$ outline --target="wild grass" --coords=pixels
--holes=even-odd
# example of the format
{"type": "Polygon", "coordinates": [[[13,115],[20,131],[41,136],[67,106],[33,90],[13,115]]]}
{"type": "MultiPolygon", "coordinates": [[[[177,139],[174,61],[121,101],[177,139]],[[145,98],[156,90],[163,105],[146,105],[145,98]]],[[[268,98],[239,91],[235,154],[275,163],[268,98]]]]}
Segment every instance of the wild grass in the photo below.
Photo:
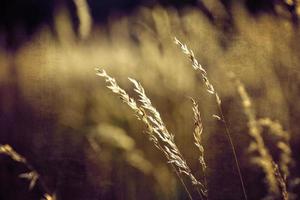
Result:
{"type": "Polygon", "coordinates": [[[143,173],[144,175],[154,174],[154,167],[150,161],[143,155],[143,151],[136,146],[134,139],[129,136],[123,129],[107,124],[101,124],[92,131],[88,138],[88,141],[95,154],[101,154],[102,151],[101,146],[102,144],[106,144],[111,147],[120,151],[120,154],[124,154],[125,161],[131,166],[143,173]]]}
{"type": "MultiPolygon", "coordinates": [[[[194,138],[194,142],[199,151],[200,154],[198,159],[200,164],[201,165],[204,177],[204,181],[206,182],[205,173],[205,171],[207,167],[205,160],[204,148],[202,140],[203,128],[203,126],[199,109],[199,106],[197,102],[192,98],[191,97],[192,104],[193,102],[192,108],[194,115],[194,126],[195,126],[193,134],[194,138]]],[[[206,183],[205,185],[207,185],[206,183]]]]}
{"type": "MultiPolygon", "coordinates": [[[[284,200],[289,199],[287,188],[287,178],[289,175],[289,166],[292,161],[291,154],[291,150],[289,146],[289,135],[278,122],[273,121],[268,118],[264,118],[257,120],[256,115],[249,96],[245,89],[244,85],[239,81],[233,73],[228,73],[234,82],[242,102],[244,112],[248,119],[249,134],[252,138],[249,148],[250,152],[257,152],[258,156],[252,157],[251,161],[262,168],[266,176],[266,182],[268,186],[268,196],[265,198],[277,198],[281,195],[284,200]],[[279,161],[281,169],[276,164],[266,145],[262,136],[262,129],[264,126],[269,127],[272,133],[281,139],[277,145],[281,152],[279,161]]],[[[205,171],[207,167],[204,158],[204,148],[201,141],[201,136],[203,132],[203,126],[198,105],[193,98],[191,99],[193,104],[192,108],[194,115],[194,122],[195,128],[193,133],[195,144],[198,148],[200,153],[199,159],[202,169],[204,179],[204,183],[198,181],[192,173],[174,141],[174,135],[169,133],[162,120],[158,111],[152,105],[150,99],[146,96],[144,88],[135,79],[129,78],[135,87],[134,91],[139,95],[140,106],[119,86],[115,79],[108,75],[105,70],[96,69],[99,76],[103,77],[108,84],[108,88],[113,92],[120,96],[121,100],[134,110],[139,120],[145,123],[148,130],[148,135],[150,139],[154,144],[166,157],[168,161],[175,170],[184,187],[188,194],[190,199],[193,199],[181,175],[184,174],[189,177],[193,185],[199,185],[201,190],[200,198],[208,198],[208,192],[205,171]]],[[[218,107],[219,114],[213,116],[224,123],[225,129],[234,158],[242,187],[244,198],[247,199],[247,195],[246,190],[234,144],[225,119],[221,105],[221,100],[218,94],[208,79],[206,70],[202,66],[195,57],[193,51],[175,37],[175,43],[180,46],[182,52],[188,56],[192,63],[193,68],[200,71],[204,83],[209,94],[214,96],[218,107]]]]}
{"type": "Polygon", "coordinates": [[[283,199],[290,199],[288,193],[287,185],[292,185],[289,177],[290,175],[290,169],[293,163],[292,152],[289,142],[290,138],[290,133],[284,130],[282,126],[278,121],[274,121],[269,118],[263,118],[257,119],[251,100],[244,86],[239,79],[237,79],[235,75],[231,73],[231,77],[235,83],[239,95],[241,99],[244,112],[248,119],[249,134],[253,139],[248,149],[250,153],[257,152],[258,156],[251,157],[251,161],[262,168],[264,172],[266,177],[266,181],[265,181],[268,186],[268,194],[266,198],[271,198],[269,199],[278,198],[281,194],[283,199]],[[276,145],[279,151],[279,159],[278,161],[279,165],[275,162],[273,157],[264,141],[263,135],[263,128],[265,127],[269,128],[270,134],[271,137],[275,137],[278,141],[276,145]]]}
{"type": "Polygon", "coordinates": [[[268,185],[269,193],[273,193],[278,194],[278,187],[275,175],[273,163],[274,162],[272,157],[269,152],[268,148],[265,145],[265,143],[262,137],[262,130],[259,124],[258,124],[254,110],[251,106],[251,101],[244,87],[239,80],[236,80],[236,84],[237,90],[242,100],[243,109],[248,119],[249,134],[253,139],[254,140],[250,145],[249,150],[252,151],[256,151],[260,154],[259,155],[258,157],[252,159],[257,165],[261,166],[264,171],[265,172],[267,181],[266,182],[268,185]]]}
{"type": "Polygon", "coordinates": [[[15,151],[10,145],[6,144],[4,145],[0,145],[0,153],[9,157],[14,161],[23,164],[27,168],[29,172],[23,173],[19,175],[19,178],[25,179],[29,181],[29,190],[32,190],[36,185],[38,181],[42,187],[43,188],[45,193],[41,200],[54,200],[56,199],[55,195],[49,195],[51,194],[50,191],[43,180],[41,179],[39,174],[38,173],[34,168],[27,160],[27,159],[15,151]]]}
{"type": "Polygon", "coordinates": [[[199,191],[200,198],[207,196],[207,192],[204,184],[197,180],[193,174],[175,143],[174,135],[169,132],[161,118],[160,114],[152,104],[149,98],[146,96],[145,91],[141,84],[134,79],[130,78],[129,79],[134,85],[135,89],[133,90],[138,94],[141,105],[140,107],[136,101],[127,94],[125,90],[121,88],[115,80],[115,79],[108,75],[105,70],[97,69],[97,75],[105,78],[105,80],[108,84],[108,88],[119,96],[123,102],[127,104],[135,113],[138,119],[142,121],[146,126],[149,139],[153,142],[154,146],[158,149],[164,154],[167,159],[167,162],[171,164],[187,192],[190,199],[193,199],[189,191],[184,182],[183,176],[187,176],[191,182],[199,191]]]}
{"type": "Polygon", "coordinates": [[[275,176],[277,180],[277,183],[280,189],[282,197],[283,200],[287,200],[289,199],[289,195],[287,190],[287,186],[286,177],[283,177],[281,172],[280,172],[279,168],[277,164],[273,162],[274,172],[275,176]]]}
{"type": "Polygon", "coordinates": [[[214,114],[213,116],[218,120],[222,121],[224,125],[225,129],[225,132],[228,138],[232,151],[237,169],[239,176],[245,200],[247,200],[247,196],[246,189],[244,185],[244,182],[242,174],[240,168],[238,159],[236,153],[235,147],[232,140],[231,134],[230,134],[228,126],[225,119],[221,105],[221,100],[218,94],[211,83],[210,82],[208,78],[206,70],[205,70],[195,57],[193,51],[188,48],[186,44],[181,43],[176,37],[174,40],[177,45],[179,45],[183,53],[187,55],[191,61],[192,62],[192,66],[195,70],[199,70],[201,74],[204,84],[205,82],[206,88],[208,93],[215,96],[215,98],[217,105],[219,114],[214,114]]]}
{"type": "MultiPolygon", "coordinates": [[[[56,188],[62,197],[80,199],[80,194],[97,198],[132,199],[136,198],[155,199],[186,199],[182,186],[165,163],[160,151],[153,151],[153,145],[146,140],[144,135],[140,134],[144,129],[140,124],[135,122],[130,110],[120,106],[117,98],[113,98],[98,82],[89,66],[101,65],[118,79],[118,83],[127,91],[132,86],[124,79],[129,76],[138,78],[157,109],[170,136],[177,132],[173,141],[180,152],[179,158],[188,166],[194,177],[206,187],[209,199],[241,199],[242,193],[238,188],[239,182],[231,175],[236,173],[231,157],[228,141],[222,139],[225,132],[222,116],[217,105],[221,104],[226,119],[235,145],[249,199],[259,199],[268,195],[269,182],[264,182],[263,178],[268,172],[277,186],[279,195],[284,191],[278,182],[278,177],[273,163],[268,162],[268,167],[271,171],[265,172],[262,167],[247,162],[260,157],[256,149],[249,156],[244,149],[256,141],[249,133],[247,125],[249,119],[245,113],[245,108],[241,107],[236,92],[238,87],[224,75],[232,70],[245,86],[251,97],[251,105],[264,147],[278,167],[286,186],[289,200],[293,198],[292,192],[297,192],[299,169],[293,168],[298,158],[292,159],[292,150],[298,149],[299,139],[299,82],[299,29],[285,17],[287,13],[275,10],[276,14],[260,13],[254,16],[238,3],[234,3],[228,11],[214,1],[203,1],[217,18],[212,24],[200,10],[191,7],[180,10],[158,6],[151,8],[139,8],[126,16],[111,16],[106,25],[99,26],[93,23],[85,0],[78,0],[75,7],[78,15],[78,30],[73,31],[69,13],[65,10],[57,10],[54,21],[54,27],[44,26],[26,43],[14,52],[8,52],[4,49],[0,49],[1,114],[4,113],[4,127],[14,127],[7,134],[3,131],[3,138],[11,142],[30,149],[39,160],[45,156],[54,159],[49,171],[50,181],[63,186],[56,188]],[[189,43],[194,55],[203,65],[210,82],[202,84],[202,68],[198,77],[189,66],[187,60],[169,39],[174,35],[189,43]],[[84,165],[84,168],[69,174],[69,165],[63,165],[56,169],[57,163],[70,161],[84,165]],[[186,100],[186,96],[198,97],[200,93],[200,98],[194,98],[197,105],[192,105],[186,100]],[[82,175],[79,182],[72,181],[78,174],[82,175]],[[93,130],[97,127],[106,130],[106,133],[93,130]],[[201,124],[196,113],[201,112],[201,124]],[[101,126],[109,123],[113,128],[101,126]],[[201,92],[208,89],[210,95],[201,92]],[[194,121],[192,117],[191,106],[194,111],[194,121]],[[118,133],[120,128],[126,133],[118,133]],[[82,183],[81,187],[72,188],[82,183]],[[24,141],[19,141],[25,136],[24,141]]],[[[188,190],[192,193],[193,183],[191,178],[183,172],[178,174],[183,177],[188,190]]],[[[142,108],[145,113],[157,121],[153,113],[143,107],[143,103],[135,100],[138,108],[142,108]]],[[[170,158],[175,166],[174,158],[170,158]]],[[[160,136],[154,133],[158,140],[160,136]]]]}

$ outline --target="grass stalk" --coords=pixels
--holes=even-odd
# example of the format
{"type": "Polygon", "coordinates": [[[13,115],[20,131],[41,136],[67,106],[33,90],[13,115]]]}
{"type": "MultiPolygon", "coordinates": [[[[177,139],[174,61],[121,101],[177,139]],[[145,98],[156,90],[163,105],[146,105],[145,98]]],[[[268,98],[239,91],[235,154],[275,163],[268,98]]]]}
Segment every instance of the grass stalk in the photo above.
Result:
{"type": "Polygon", "coordinates": [[[221,105],[221,100],[218,94],[211,83],[210,82],[208,78],[206,70],[205,70],[195,57],[193,51],[188,48],[187,45],[181,42],[176,38],[174,38],[174,42],[178,45],[183,53],[186,54],[192,63],[192,67],[196,70],[200,71],[203,81],[206,87],[207,92],[211,95],[215,96],[216,101],[219,113],[220,116],[216,115],[213,115],[213,116],[222,121],[224,125],[226,130],[225,130],[233,155],[237,169],[242,189],[244,198],[246,200],[248,199],[242,174],[240,168],[240,167],[236,153],[235,147],[233,142],[232,139],[228,126],[224,117],[221,105]]]}
{"type": "Polygon", "coordinates": [[[96,68],[97,75],[103,77],[108,84],[107,88],[108,87],[111,91],[119,96],[123,102],[127,104],[135,113],[138,119],[142,121],[146,125],[147,129],[147,133],[149,138],[153,143],[155,147],[162,151],[167,159],[168,163],[172,165],[175,168],[181,182],[185,187],[190,199],[192,197],[183,180],[183,176],[186,176],[191,182],[193,186],[202,188],[201,192],[204,197],[206,195],[204,186],[201,182],[196,179],[183,157],[176,144],[175,145],[174,135],[169,132],[161,118],[160,114],[152,104],[150,99],[146,96],[145,91],[141,84],[135,80],[129,77],[129,81],[133,83],[134,87],[134,91],[138,94],[139,98],[138,100],[141,105],[138,105],[137,101],[128,95],[126,91],[119,86],[115,79],[107,74],[106,71],[96,68]]]}

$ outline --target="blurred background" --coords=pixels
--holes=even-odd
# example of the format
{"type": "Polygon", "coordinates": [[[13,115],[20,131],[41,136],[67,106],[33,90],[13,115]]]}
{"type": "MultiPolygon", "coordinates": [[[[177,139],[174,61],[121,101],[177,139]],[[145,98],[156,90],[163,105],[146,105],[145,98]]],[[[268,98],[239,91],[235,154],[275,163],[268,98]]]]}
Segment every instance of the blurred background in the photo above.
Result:
{"type": "MultiPolygon", "coordinates": [[[[170,132],[175,133],[175,140],[194,173],[200,175],[197,150],[193,143],[193,112],[189,97],[193,97],[199,101],[204,126],[203,141],[208,168],[207,172],[209,195],[210,199],[242,199],[242,193],[230,147],[223,128],[212,116],[216,111],[215,102],[206,92],[199,73],[194,72],[188,60],[173,43],[173,37],[177,37],[191,48],[200,62],[207,70],[210,78],[222,100],[225,117],[229,124],[240,162],[249,199],[262,199],[267,193],[263,171],[251,162],[251,156],[247,150],[251,139],[248,133],[247,120],[235,85],[225,74],[233,71],[245,86],[251,98],[258,117],[268,117],[279,122],[291,135],[290,143],[295,162],[291,168],[291,176],[299,177],[300,125],[300,33],[299,26],[300,4],[297,0],[146,0],[29,0],[25,1],[11,0],[1,0],[0,5],[0,144],[9,144],[29,161],[37,171],[49,189],[59,200],[138,199],[188,199],[184,189],[162,155],[147,138],[143,124],[137,120],[133,112],[105,87],[104,79],[95,76],[95,67],[100,67],[116,78],[121,86],[134,96],[133,88],[126,77],[132,77],[140,81],[154,105],[160,112],[170,132]]],[[[38,185],[32,190],[28,191],[28,181],[19,178],[18,174],[26,172],[26,167],[0,154],[0,200],[40,199],[45,191],[38,185]]],[[[278,155],[274,139],[266,133],[266,142],[276,161],[278,155]]],[[[295,186],[294,191],[299,194],[300,188],[295,186]]]]}

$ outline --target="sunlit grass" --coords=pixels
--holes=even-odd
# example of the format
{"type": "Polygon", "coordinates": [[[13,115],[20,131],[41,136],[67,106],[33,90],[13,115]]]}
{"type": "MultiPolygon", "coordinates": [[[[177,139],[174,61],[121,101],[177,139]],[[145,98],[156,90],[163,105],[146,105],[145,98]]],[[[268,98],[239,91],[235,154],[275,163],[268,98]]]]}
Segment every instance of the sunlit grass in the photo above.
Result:
{"type": "MultiPolygon", "coordinates": [[[[216,198],[223,195],[238,199],[241,194],[231,194],[237,184],[219,182],[218,186],[211,186],[221,176],[219,170],[220,160],[229,167],[231,160],[225,155],[230,155],[228,144],[221,138],[216,138],[223,129],[219,122],[213,115],[220,118],[216,101],[206,94],[207,87],[202,82],[201,76],[193,71],[188,60],[181,53],[173,42],[174,35],[186,42],[209,75],[209,85],[213,85],[221,99],[225,117],[228,121],[241,163],[241,169],[246,175],[246,188],[252,198],[258,198],[250,173],[266,187],[266,194],[271,185],[265,184],[259,174],[261,169],[250,163],[251,157],[247,151],[249,145],[264,139],[263,135],[265,131],[286,133],[290,136],[281,143],[277,139],[282,138],[275,134],[268,135],[265,143],[258,148],[260,158],[267,148],[268,163],[262,166],[266,174],[275,170],[272,160],[276,162],[281,170],[288,176],[297,177],[286,168],[292,161],[291,147],[288,142],[298,137],[297,132],[300,128],[291,121],[297,120],[295,113],[300,112],[298,91],[299,79],[299,30],[286,18],[264,14],[253,17],[244,8],[234,4],[232,11],[233,26],[230,34],[223,30],[221,24],[213,24],[196,8],[185,8],[179,11],[173,8],[139,8],[129,16],[111,17],[106,25],[95,25],[92,31],[92,22],[84,1],[78,0],[76,5],[80,23],[79,29],[74,31],[67,10],[57,10],[54,23],[55,35],[48,26],[41,27],[39,32],[14,53],[7,53],[4,48],[0,50],[0,86],[6,87],[13,85],[18,89],[20,100],[29,105],[33,112],[46,117],[50,116],[54,118],[55,127],[53,131],[54,138],[61,134],[63,129],[79,130],[81,135],[75,134],[71,137],[86,138],[90,147],[75,146],[77,148],[85,148],[88,163],[87,172],[92,183],[101,189],[101,178],[113,185],[116,178],[121,184],[131,183],[124,190],[130,188],[135,191],[141,180],[153,185],[150,189],[163,199],[173,199],[183,197],[183,190],[160,154],[154,151],[150,142],[141,134],[144,130],[142,125],[135,121],[135,117],[126,106],[120,104],[118,99],[109,94],[95,75],[93,67],[102,66],[113,75],[130,95],[134,94],[126,77],[134,77],[140,81],[164,120],[166,126],[171,133],[176,132],[176,143],[191,170],[202,177],[200,164],[198,160],[199,152],[193,144],[193,114],[189,96],[197,100],[206,134],[201,135],[201,145],[205,151],[205,160],[208,167],[206,173],[208,184],[216,198]],[[241,104],[237,90],[238,86],[226,75],[232,71],[242,83],[244,89],[251,98],[251,109],[255,111],[255,119],[250,118],[243,97],[241,104]],[[121,175],[115,178],[111,168],[118,165],[118,159],[137,171],[130,180],[121,180],[121,175]],[[93,175],[100,169],[104,169],[96,179],[93,175]],[[145,179],[136,180],[140,173],[144,175],[145,179]],[[254,125],[258,127],[258,132],[253,131],[254,125]],[[274,145],[283,153],[279,155],[274,145]],[[226,184],[229,189],[224,188],[226,184]]],[[[10,89],[5,89],[6,95],[2,95],[6,113],[13,111],[10,89]]],[[[216,9],[217,16],[227,16],[223,8],[211,5],[211,9],[216,9]]],[[[269,173],[274,185],[278,185],[275,173],[269,173]]],[[[227,176],[235,170],[228,170],[223,173],[227,176]]]]}

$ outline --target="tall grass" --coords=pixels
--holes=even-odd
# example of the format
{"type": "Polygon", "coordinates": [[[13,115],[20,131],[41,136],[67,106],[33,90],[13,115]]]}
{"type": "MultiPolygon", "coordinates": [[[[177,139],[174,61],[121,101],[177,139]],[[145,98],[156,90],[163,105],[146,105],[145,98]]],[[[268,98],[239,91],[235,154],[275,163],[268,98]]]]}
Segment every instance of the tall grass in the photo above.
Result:
{"type": "Polygon", "coordinates": [[[141,106],[138,105],[136,101],[127,94],[124,89],[121,88],[115,80],[115,79],[108,75],[104,70],[97,69],[97,75],[105,78],[106,82],[108,82],[108,88],[118,95],[119,95],[123,102],[125,103],[134,111],[140,121],[141,120],[146,126],[149,139],[153,142],[154,146],[160,150],[164,154],[168,161],[174,169],[179,178],[182,183],[188,194],[190,199],[193,199],[186,185],[182,176],[187,176],[191,182],[199,191],[200,198],[207,196],[207,192],[204,184],[197,180],[193,174],[190,169],[174,141],[174,135],[169,132],[166,127],[160,116],[159,112],[152,105],[150,99],[146,96],[145,91],[141,84],[135,80],[131,78],[128,79],[133,83],[135,87],[135,91],[139,96],[139,101],[141,104],[141,106]]]}
{"type": "Polygon", "coordinates": [[[212,115],[217,119],[223,122],[225,128],[225,132],[228,138],[232,151],[237,169],[239,176],[243,192],[244,198],[247,200],[246,187],[245,189],[243,177],[241,171],[236,153],[235,147],[232,140],[231,134],[230,134],[228,126],[225,119],[221,105],[221,100],[218,94],[211,83],[210,82],[208,78],[206,70],[205,70],[195,57],[193,51],[189,49],[186,45],[181,42],[176,38],[175,39],[175,43],[181,47],[182,52],[188,56],[192,63],[192,67],[196,70],[199,70],[201,74],[204,83],[205,83],[207,91],[209,94],[214,95],[217,105],[219,113],[220,114],[214,115],[216,114],[212,115]]]}
{"type": "MultiPolygon", "coordinates": [[[[236,179],[232,175],[236,173],[227,140],[223,139],[224,125],[217,104],[221,104],[226,119],[235,145],[249,199],[258,199],[264,196],[268,196],[270,184],[262,178],[270,176],[278,191],[270,198],[281,197],[285,194],[282,179],[285,184],[289,199],[293,198],[292,192],[299,190],[295,184],[300,181],[296,178],[299,171],[294,165],[298,158],[292,159],[292,150],[297,149],[299,142],[299,72],[299,29],[290,22],[286,12],[276,6],[274,14],[259,13],[254,16],[238,3],[233,3],[229,10],[225,10],[220,3],[204,1],[216,17],[213,23],[197,9],[189,7],[179,10],[169,7],[138,8],[127,16],[111,16],[106,25],[94,25],[85,0],[78,0],[75,7],[78,15],[78,30],[73,31],[69,13],[65,9],[57,10],[54,21],[54,27],[43,26],[31,39],[13,53],[0,48],[0,66],[1,112],[5,117],[1,117],[3,129],[1,139],[17,148],[26,149],[36,158],[37,169],[49,167],[47,181],[54,184],[59,198],[70,199],[81,199],[85,197],[109,199],[131,199],[135,198],[156,199],[185,199],[184,191],[177,180],[165,163],[168,159],[164,152],[153,151],[153,145],[145,140],[145,135],[140,134],[144,130],[140,123],[136,123],[131,111],[120,105],[118,99],[108,94],[104,87],[100,87],[91,67],[99,64],[116,77],[119,83],[130,96],[135,96],[127,89],[131,87],[125,78],[131,76],[139,79],[157,109],[170,136],[177,132],[173,140],[180,155],[185,171],[180,174],[193,199],[199,197],[194,190],[193,181],[185,172],[192,173],[193,177],[203,185],[210,199],[240,199],[243,194],[236,179]],[[236,92],[239,87],[224,74],[232,70],[241,81],[251,97],[251,107],[264,147],[277,166],[282,180],[273,162],[268,162],[268,172],[262,166],[263,160],[256,148],[256,140],[251,133],[246,108],[240,105],[236,92]],[[188,66],[187,60],[169,39],[173,34],[190,44],[194,54],[203,64],[211,85],[199,84],[203,78],[200,71],[200,78],[188,66]],[[186,96],[198,97],[200,92],[200,98],[194,98],[197,105],[186,100],[186,96]],[[73,167],[75,163],[83,168],[69,170],[68,162],[73,167]],[[49,162],[39,162],[43,157],[51,158],[49,162]],[[206,95],[201,91],[208,89],[213,95],[206,95]],[[250,165],[248,161],[259,161],[250,165]],[[213,93],[217,88],[218,96],[213,93]],[[57,163],[63,163],[57,169],[57,163]]],[[[144,108],[138,97],[135,101],[138,107],[157,121],[154,114],[144,108]]],[[[175,165],[175,158],[170,159],[178,173],[179,167],[175,165]]],[[[174,154],[171,148],[167,144],[169,151],[174,154]]]]}
{"type": "MultiPolygon", "coordinates": [[[[108,88],[113,92],[120,96],[121,100],[129,106],[136,114],[139,120],[144,122],[148,130],[148,135],[150,139],[154,144],[166,157],[169,163],[171,164],[187,192],[190,199],[194,199],[193,198],[181,175],[187,175],[190,179],[193,185],[199,185],[201,193],[199,193],[201,200],[203,197],[208,198],[207,191],[207,186],[205,174],[206,165],[204,157],[204,148],[201,141],[201,136],[203,132],[203,126],[198,105],[192,98],[193,106],[194,120],[195,128],[193,133],[195,144],[198,148],[200,153],[199,161],[201,165],[204,179],[204,183],[198,181],[192,173],[174,141],[174,135],[169,133],[162,120],[159,113],[146,95],[143,86],[132,78],[128,78],[134,85],[134,90],[139,96],[139,100],[141,106],[122,89],[118,84],[115,79],[108,75],[105,70],[96,69],[99,76],[104,77],[106,82],[108,82],[108,88]]],[[[240,96],[242,100],[243,109],[248,119],[249,134],[253,140],[250,144],[249,148],[251,152],[256,151],[259,155],[250,159],[262,168],[266,176],[266,182],[268,185],[268,194],[267,198],[277,198],[281,195],[284,200],[289,199],[287,188],[287,178],[289,175],[289,166],[292,160],[291,155],[291,150],[289,146],[289,134],[283,130],[280,124],[267,118],[263,118],[259,120],[256,119],[255,112],[251,105],[252,104],[243,84],[236,77],[233,73],[228,73],[233,80],[240,96]],[[280,161],[281,170],[275,162],[266,145],[262,136],[262,129],[263,125],[269,127],[275,136],[279,136],[282,141],[278,142],[277,147],[281,150],[280,161]]],[[[200,71],[204,83],[209,94],[214,96],[218,107],[219,114],[213,116],[224,123],[225,131],[232,151],[239,176],[244,198],[247,199],[246,189],[239,164],[237,155],[229,129],[225,119],[221,105],[221,99],[208,78],[206,70],[202,66],[195,57],[193,52],[184,44],[175,37],[175,43],[180,46],[182,52],[188,56],[192,63],[193,68],[200,71]]]]}

